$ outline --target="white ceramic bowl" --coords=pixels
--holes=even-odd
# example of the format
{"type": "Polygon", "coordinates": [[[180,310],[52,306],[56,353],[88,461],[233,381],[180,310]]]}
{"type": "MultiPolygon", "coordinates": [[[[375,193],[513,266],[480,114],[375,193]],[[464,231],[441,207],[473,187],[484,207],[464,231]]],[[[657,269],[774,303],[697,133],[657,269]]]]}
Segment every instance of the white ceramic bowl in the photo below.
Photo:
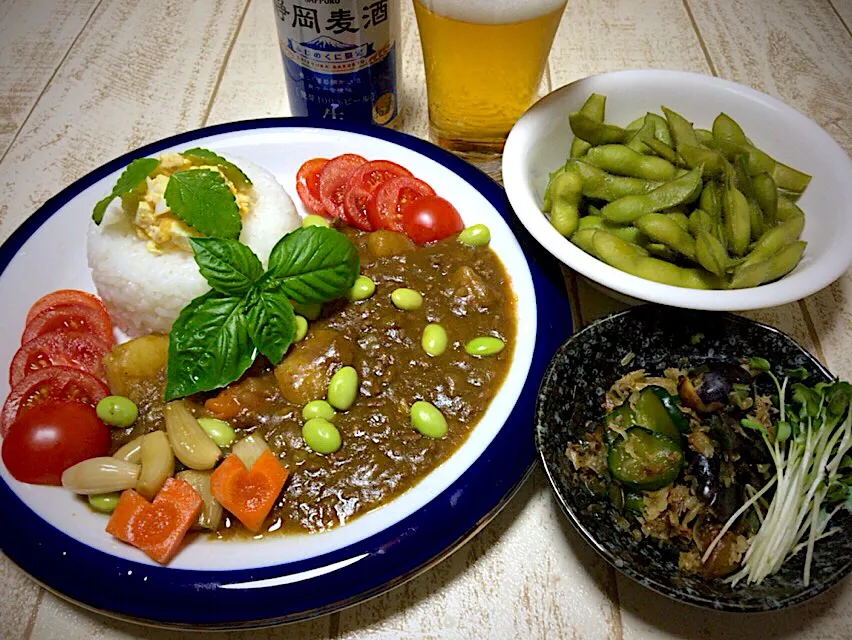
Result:
{"type": "Polygon", "coordinates": [[[710,76],[677,71],[631,70],[588,77],[556,90],[539,101],[516,123],[507,140],[502,161],[503,180],[509,201],[523,224],[542,246],[569,267],[602,286],[633,298],[684,308],[733,311],[771,307],[801,299],[831,284],[852,264],[852,160],[829,134],[808,118],[778,100],[750,88],[710,76]],[[542,197],[549,173],[565,163],[573,136],[568,123],[568,114],[579,109],[592,91],[606,96],[606,122],[624,125],[650,110],[660,114],[660,104],[679,112],[700,128],[709,128],[719,111],[734,117],[755,145],[780,161],[814,176],[798,204],[805,211],[806,223],[802,238],[809,243],[803,258],[795,270],[777,282],[743,290],[703,291],[660,284],[621,272],[586,253],[555,231],[541,211],[542,197]]]}

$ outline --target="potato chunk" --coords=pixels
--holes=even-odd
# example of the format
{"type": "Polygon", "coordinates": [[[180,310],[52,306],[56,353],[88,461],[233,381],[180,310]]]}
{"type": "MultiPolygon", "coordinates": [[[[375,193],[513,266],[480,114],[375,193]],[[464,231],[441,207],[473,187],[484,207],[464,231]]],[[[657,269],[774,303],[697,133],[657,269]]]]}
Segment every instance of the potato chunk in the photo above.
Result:
{"type": "Polygon", "coordinates": [[[303,405],[312,400],[325,398],[331,376],[339,367],[351,364],[353,356],[353,347],[341,333],[328,329],[318,329],[309,333],[306,339],[296,344],[279,365],[275,367],[274,374],[281,393],[288,402],[299,405],[303,405]]]}
{"type": "Polygon", "coordinates": [[[168,356],[168,337],[164,335],[149,335],[134,339],[122,344],[117,345],[103,358],[106,380],[111,392],[116,395],[131,396],[134,383],[143,380],[153,380],[165,372],[168,356]]]}

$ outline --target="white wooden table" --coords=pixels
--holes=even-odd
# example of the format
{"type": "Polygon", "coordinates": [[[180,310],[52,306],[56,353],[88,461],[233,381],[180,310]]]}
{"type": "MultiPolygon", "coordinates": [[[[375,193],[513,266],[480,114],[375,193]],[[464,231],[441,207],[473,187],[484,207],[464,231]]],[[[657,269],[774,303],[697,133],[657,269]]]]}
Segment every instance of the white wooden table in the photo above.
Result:
{"type": "MultiPolygon", "coordinates": [[[[0,0],[0,242],[50,196],[110,158],[166,136],[218,122],[289,114],[270,0],[0,0]]],[[[304,623],[255,632],[231,633],[228,638],[548,638],[852,638],[852,580],[807,604],[780,614],[743,616],[710,613],[671,602],[618,575],[585,544],[562,517],[541,473],[537,471],[503,512],[472,541],[440,565],[390,593],[350,609],[304,623]]],[[[570,0],[551,54],[545,81],[546,91],[590,74],[625,68],[671,68],[711,74],[746,84],[777,97],[816,120],[852,153],[852,0],[570,0]]],[[[7,638],[174,638],[179,633],[142,628],[89,613],[42,590],[4,557],[0,558],[0,636],[7,638]]],[[[852,272],[835,284],[802,302],[748,314],[790,333],[840,377],[852,378],[852,272]]],[[[423,137],[427,134],[426,98],[420,46],[409,0],[403,0],[404,131],[423,137]]],[[[620,306],[566,272],[578,326],[620,306]]]]}

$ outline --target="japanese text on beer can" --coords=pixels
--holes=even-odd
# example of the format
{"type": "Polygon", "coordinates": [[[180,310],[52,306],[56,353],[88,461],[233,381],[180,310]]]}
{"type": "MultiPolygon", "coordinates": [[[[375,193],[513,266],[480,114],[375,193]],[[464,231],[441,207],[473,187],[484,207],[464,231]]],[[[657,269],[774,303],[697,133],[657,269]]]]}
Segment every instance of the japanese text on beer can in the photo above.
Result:
{"type": "Polygon", "coordinates": [[[274,0],[280,46],[283,58],[289,101],[293,115],[387,125],[393,123],[399,112],[397,81],[399,73],[399,9],[397,0],[274,0]]]}

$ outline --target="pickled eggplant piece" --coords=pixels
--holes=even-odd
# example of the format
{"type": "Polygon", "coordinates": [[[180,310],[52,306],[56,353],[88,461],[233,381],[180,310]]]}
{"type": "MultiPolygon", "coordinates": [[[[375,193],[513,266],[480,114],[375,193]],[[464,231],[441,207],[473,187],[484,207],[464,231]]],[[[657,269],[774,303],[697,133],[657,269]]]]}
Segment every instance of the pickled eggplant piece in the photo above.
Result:
{"type": "Polygon", "coordinates": [[[712,413],[727,408],[730,404],[730,394],[736,390],[735,385],[750,385],[751,377],[746,370],[735,364],[724,362],[710,362],[692,371],[679,379],[678,388],[679,396],[684,404],[699,413],[712,413]]]}

